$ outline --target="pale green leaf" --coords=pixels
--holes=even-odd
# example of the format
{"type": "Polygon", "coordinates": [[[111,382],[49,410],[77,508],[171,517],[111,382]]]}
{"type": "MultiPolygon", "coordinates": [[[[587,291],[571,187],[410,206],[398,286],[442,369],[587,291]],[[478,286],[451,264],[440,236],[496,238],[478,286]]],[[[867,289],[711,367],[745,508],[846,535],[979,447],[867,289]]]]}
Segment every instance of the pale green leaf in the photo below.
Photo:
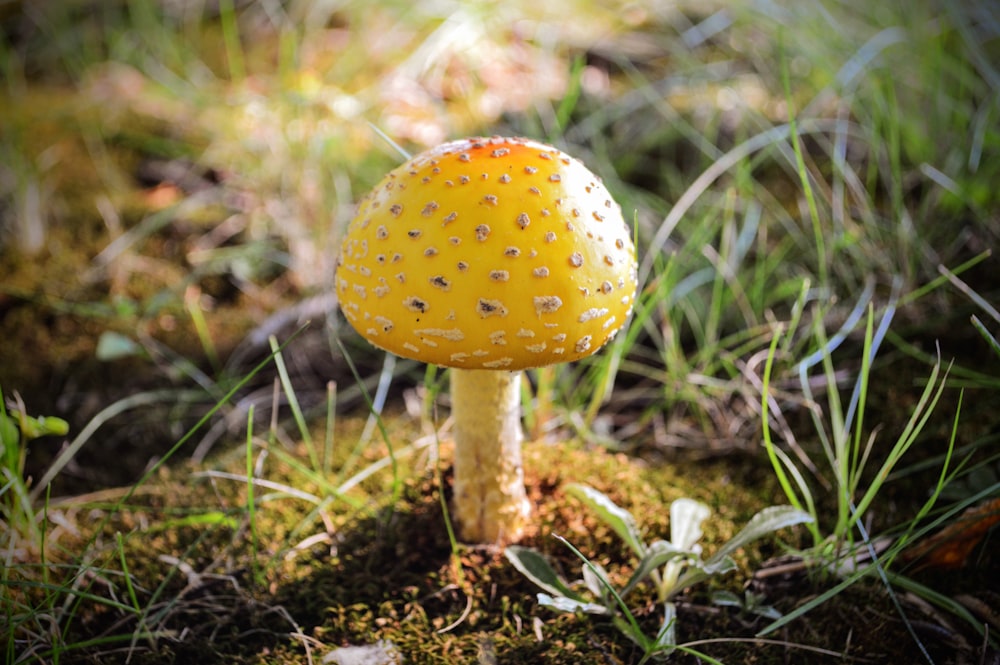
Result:
{"type": "Polygon", "coordinates": [[[608,614],[608,609],[601,605],[595,603],[559,596],[554,597],[544,593],[537,593],[537,599],[539,604],[562,612],[571,613],[582,612],[590,614],[595,614],[604,615],[608,614]]]}
{"type": "Polygon", "coordinates": [[[581,602],[585,600],[581,595],[571,589],[541,554],[530,548],[510,544],[504,551],[504,555],[513,566],[526,577],[541,588],[556,596],[570,599],[581,602]]]}
{"type": "Polygon", "coordinates": [[[681,550],[690,551],[702,536],[701,524],[710,516],[711,511],[705,504],[689,498],[681,498],[672,502],[670,508],[670,519],[671,541],[676,548],[681,550]]]}
{"type": "Polygon", "coordinates": [[[682,558],[686,559],[690,558],[690,553],[677,549],[672,543],[662,540],[657,540],[649,545],[646,555],[641,558],[629,581],[622,591],[621,595],[625,596],[661,566],[668,562],[682,558]]]}
{"type": "Polygon", "coordinates": [[[566,486],[567,492],[580,500],[596,513],[600,519],[613,529],[639,557],[644,556],[646,548],[643,542],[635,519],[631,513],[615,504],[609,497],[597,490],[586,485],[573,483],[566,486]]]}
{"type": "Polygon", "coordinates": [[[709,560],[709,564],[714,564],[722,560],[736,550],[750,543],[779,529],[798,524],[811,522],[814,518],[808,513],[792,506],[785,505],[767,507],[755,514],[739,533],[721,547],[709,560]]]}

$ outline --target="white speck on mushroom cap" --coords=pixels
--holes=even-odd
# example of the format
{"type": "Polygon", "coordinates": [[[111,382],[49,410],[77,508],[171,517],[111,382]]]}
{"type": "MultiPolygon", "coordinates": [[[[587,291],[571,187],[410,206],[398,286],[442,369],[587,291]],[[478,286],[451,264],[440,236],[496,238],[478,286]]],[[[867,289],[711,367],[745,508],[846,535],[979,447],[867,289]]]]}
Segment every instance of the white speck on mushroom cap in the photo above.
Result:
{"type": "Polygon", "coordinates": [[[399,355],[451,367],[514,370],[573,360],[593,353],[611,339],[632,311],[636,287],[635,250],[619,207],[599,179],[579,161],[550,146],[527,139],[494,137],[452,141],[420,154],[394,170],[362,200],[343,241],[335,286],[345,318],[374,344],[399,355]]]}

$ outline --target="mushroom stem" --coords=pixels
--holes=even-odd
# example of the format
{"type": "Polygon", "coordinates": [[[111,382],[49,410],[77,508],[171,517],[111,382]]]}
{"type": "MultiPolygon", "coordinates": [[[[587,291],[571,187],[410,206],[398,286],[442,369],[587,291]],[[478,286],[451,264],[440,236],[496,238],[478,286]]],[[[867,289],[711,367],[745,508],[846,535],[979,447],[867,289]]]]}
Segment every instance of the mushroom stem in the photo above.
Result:
{"type": "Polygon", "coordinates": [[[451,374],[452,415],[455,444],[454,461],[454,490],[453,511],[460,538],[470,543],[514,542],[520,538],[530,512],[530,504],[526,496],[521,459],[522,432],[520,418],[520,397],[521,371],[469,370],[452,368],[451,374]]]}

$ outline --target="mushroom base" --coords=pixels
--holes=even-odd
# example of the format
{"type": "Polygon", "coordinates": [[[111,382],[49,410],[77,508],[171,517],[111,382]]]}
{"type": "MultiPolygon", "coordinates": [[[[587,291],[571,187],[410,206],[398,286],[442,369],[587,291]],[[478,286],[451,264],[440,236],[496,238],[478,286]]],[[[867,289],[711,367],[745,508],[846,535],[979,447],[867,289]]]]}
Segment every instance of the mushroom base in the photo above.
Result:
{"type": "Polygon", "coordinates": [[[525,492],[521,455],[522,432],[520,418],[521,372],[453,369],[451,373],[451,390],[454,439],[454,489],[453,514],[460,538],[466,542],[487,543],[516,541],[521,537],[530,512],[530,505],[525,492]]]}

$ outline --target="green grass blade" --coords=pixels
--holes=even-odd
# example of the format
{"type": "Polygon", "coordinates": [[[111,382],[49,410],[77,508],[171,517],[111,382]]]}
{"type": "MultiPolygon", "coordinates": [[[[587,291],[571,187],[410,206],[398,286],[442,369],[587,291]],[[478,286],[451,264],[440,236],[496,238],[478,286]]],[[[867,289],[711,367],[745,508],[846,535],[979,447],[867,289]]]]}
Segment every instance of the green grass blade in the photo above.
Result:
{"type": "Polygon", "coordinates": [[[973,326],[980,334],[997,356],[1000,357],[1000,343],[986,327],[976,315],[971,315],[971,321],[973,326]]]}

